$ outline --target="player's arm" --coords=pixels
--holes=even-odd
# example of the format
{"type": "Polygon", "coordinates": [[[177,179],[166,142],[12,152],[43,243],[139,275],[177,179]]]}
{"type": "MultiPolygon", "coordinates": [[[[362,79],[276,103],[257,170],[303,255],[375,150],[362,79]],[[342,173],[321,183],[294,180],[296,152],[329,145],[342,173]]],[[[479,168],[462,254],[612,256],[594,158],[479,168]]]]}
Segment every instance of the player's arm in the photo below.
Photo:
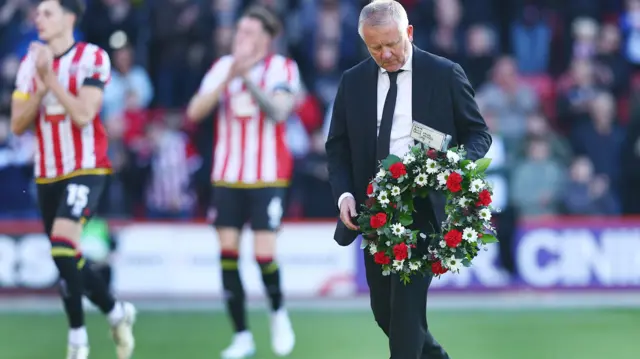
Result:
{"type": "Polygon", "coordinates": [[[17,135],[22,135],[34,122],[37,116],[41,102],[45,92],[34,93],[22,92],[18,90],[15,90],[12,95],[11,108],[11,131],[17,135]]]}
{"type": "Polygon", "coordinates": [[[197,93],[193,96],[188,105],[187,110],[187,116],[190,121],[199,122],[210,114],[219,101],[223,91],[227,86],[230,80],[229,75],[229,71],[231,63],[229,58],[225,57],[218,60],[204,77],[197,93]]]}
{"type": "Polygon", "coordinates": [[[59,83],[57,76],[53,71],[49,71],[44,78],[45,85],[52,92],[76,126],[83,127],[93,122],[93,121],[100,112],[103,101],[104,88],[110,79],[111,73],[111,65],[109,57],[105,51],[100,48],[96,48],[92,61],[92,71],[84,80],[82,85],[78,91],[77,96],[68,92],[66,88],[59,83]]]}
{"type": "Polygon", "coordinates": [[[247,89],[258,104],[262,111],[266,113],[267,117],[277,122],[283,122],[287,120],[294,108],[296,101],[296,95],[299,90],[299,75],[297,65],[291,60],[286,59],[281,68],[269,69],[269,79],[267,82],[267,88],[263,90],[247,76],[243,76],[243,80],[247,89]]]}
{"type": "Polygon", "coordinates": [[[99,112],[102,104],[104,84],[96,86],[92,84],[90,85],[85,84],[79,89],[77,97],[70,93],[59,83],[55,74],[50,74],[44,80],[46,85],[65,109],[74,124],[79,127],[83,127],[91,123],[99,112]]]}
{"type": "Polygon", "coordinates": [[[19,135],[23,134],[34,122],[37,116],[41,102],[46,92],[46,88],[35,72],[35,64],[31,54],[28,54],[21,63],[16,76],[15,89],[12,95],[11,108],[11,130],[14,134],[19,135]]]}

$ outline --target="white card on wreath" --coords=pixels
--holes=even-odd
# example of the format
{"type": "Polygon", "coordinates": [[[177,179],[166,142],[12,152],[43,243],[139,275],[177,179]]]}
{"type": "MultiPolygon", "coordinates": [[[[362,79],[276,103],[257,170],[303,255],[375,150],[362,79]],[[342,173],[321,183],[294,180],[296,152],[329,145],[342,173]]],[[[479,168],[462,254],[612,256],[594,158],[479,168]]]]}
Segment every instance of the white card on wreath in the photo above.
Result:
{"type": "Polygon", "coordinates": [[[411,136],[413,139],[425,144],[431,148],[435,149],[439,151],[447,151],[448,145],[452,138],[451,135],[446,134],[436,130],[419,122],[413,121],[411,136]]]}

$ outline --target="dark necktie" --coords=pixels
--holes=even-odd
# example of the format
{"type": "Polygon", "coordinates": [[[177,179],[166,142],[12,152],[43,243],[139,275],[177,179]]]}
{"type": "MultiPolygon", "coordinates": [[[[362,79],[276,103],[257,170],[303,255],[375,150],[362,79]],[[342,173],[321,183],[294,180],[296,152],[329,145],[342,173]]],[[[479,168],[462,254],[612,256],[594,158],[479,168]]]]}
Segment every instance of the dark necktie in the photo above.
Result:
{"type": "Polygon", "coordinates": [[[378,134],[376,150],[376,158],[379,162],[384,159],[389,155],[390,145],[390,138],[397,95],[397,78],[399,73],[404,70],[400,70],[396,72],[387,72],[390,80],[390,87],[387,93],[383,109],[380,127],[378,134]]]}

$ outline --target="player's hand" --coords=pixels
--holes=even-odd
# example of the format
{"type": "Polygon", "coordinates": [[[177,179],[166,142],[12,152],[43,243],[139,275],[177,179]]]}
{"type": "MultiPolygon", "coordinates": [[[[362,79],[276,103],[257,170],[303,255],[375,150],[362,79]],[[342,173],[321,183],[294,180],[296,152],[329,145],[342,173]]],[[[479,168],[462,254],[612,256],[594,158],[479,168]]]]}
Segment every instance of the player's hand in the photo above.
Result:
{"type": "Polygon", "coordinates": [[[46,93],[48,89],[46,85],[42,79],[39,74],[35,74],[34,77],[35,85],[36,85],[34,93],[39,96],[44,96],[46,93]]]}
{"type": "Polygon", "coordinates": [[[53,55],[52,51],[46,46],[42,45],[38,46],[34,46],[36,64],[36,68],[37,72],[41,79],[46,80],[48,76],[52,73],[53,55]]]}
{"type": "Polygon", "coordinates": [[[357,216],[356,207],[356,203],[354,198],[349,196],[350,197],[345,197],[342,201],[340,205],[340,220],[344,223],[346,227],[352,230],[358,230],[359,226],[355,225],[353,222],[353,218],[357,216]]]}
{"type": "Polygon", "coordinates": [[[232,56],[233,56],[233,62],[229,74],[229,78],[241,77],[246,75],[253,66],[259,62],[263,56],[252,41],[246,41],[234,48],[232,56]]]}

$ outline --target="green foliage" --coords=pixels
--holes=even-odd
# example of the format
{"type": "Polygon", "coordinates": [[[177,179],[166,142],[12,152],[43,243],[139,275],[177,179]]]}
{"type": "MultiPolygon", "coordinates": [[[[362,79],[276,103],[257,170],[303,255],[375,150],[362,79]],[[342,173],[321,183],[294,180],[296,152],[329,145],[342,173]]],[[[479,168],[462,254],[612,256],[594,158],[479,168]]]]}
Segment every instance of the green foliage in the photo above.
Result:
{"type": "Polygon", "coordinates": [[[395,155],[392,154],[382,161],[382,165],[384,169],[388,171],[391,165],[402,161],[401,158],[395,155]]]}
{"type": "Polygon", "coordinates": [[[477,166],[476,171],[483,173],[484,172],[487,170],[491,162],[491,159],[489,158],[482,158],[480,159],[479,159],[475,162],[477,166]]]}

